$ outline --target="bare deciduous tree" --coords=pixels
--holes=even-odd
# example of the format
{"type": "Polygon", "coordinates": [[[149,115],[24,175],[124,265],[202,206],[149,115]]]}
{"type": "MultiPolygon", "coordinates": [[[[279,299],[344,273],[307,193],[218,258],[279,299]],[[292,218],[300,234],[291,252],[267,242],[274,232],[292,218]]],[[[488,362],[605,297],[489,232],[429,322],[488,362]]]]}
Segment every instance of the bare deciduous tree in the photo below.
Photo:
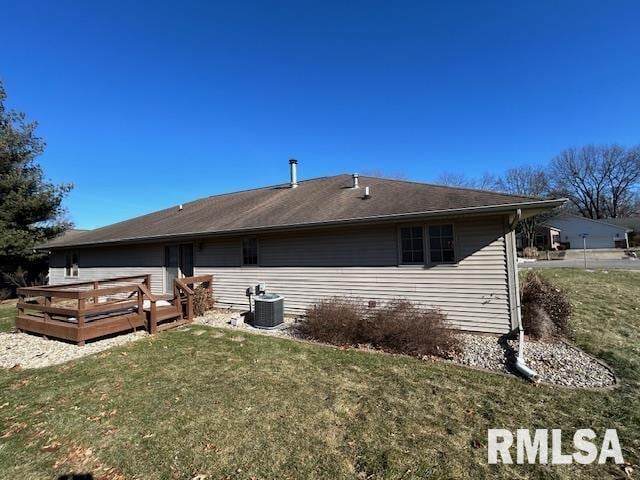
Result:
{"type": "Polygon", "coordinates": [[[451,172],[444,172],[438,176],[436,183],[444,185],[487,190],[496,190],[499,179],[494,175],[488,172],[484,172],[479,178],[473,178],[469,177],[463,173],[451,172]]]}
{"type": "MultiPolygon", "coordinates": [[[[542,167],[522,166],[507,170],[501,178],[485,172],[479,179],[469,178],[465,174],[446,172],[438,176],[438,183],[453,186],[457,186],[495,190],[522,196],[547,197],[550,193],[550,178],[542,167]]],[[[536,229],[549,216],[548,214],[531,217],[520,221],[517,229],[525,238],[528,246],[534,246],[536,229]]]]}
{"type": "MultiPolygon", "coordinates": [[[[504,192],[518,195],[544,198],[550,196],[550,178],[543,168],[525,165],[507,170],[503,176],[497,181],[497,189],[504,192]]],[[[533,247],[535,243],[536,231],[541,224],[553,214],[548,212],[521,220],[518,225],[517,228],[525,239],[528,246],[533,247]]]]}
{"type": "Polygon", "coordinates": [[[618,145],[608,145],[602,146],[588,145],[580,148],[570,148],[563,151],[552,160],[551,168],[554,180],[554,191],[567,196],[581,215],[594,219],[619,216],[632,208],[637,186],[640,179],[640,147],[626,149],[618,145]]]}

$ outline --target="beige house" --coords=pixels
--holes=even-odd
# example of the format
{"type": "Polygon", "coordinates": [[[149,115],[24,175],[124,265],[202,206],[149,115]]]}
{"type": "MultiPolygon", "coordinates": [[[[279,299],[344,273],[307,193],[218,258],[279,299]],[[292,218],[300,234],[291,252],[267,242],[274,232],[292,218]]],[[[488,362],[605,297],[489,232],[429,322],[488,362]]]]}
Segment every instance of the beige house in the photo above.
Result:
{"type": "Polygon", "coordinates": [[[514,227],[517,220],[559,206],[563,200],[543,200],[492,192],[345,174],[297,182],[296,161],[292,161],[290,183],[205,198],[66,238],[57,239],[44,246],[50,251],[50,284],[57,284],[149,273],[154,293],[169,292],[176,277],[213,274],[215,300],[220,307],[247,309],[246,288],[263,282],[267,291],[283,294],[287,313],[300,313],[322,298],[340,295],[357,297],[373,306],[399,297],[444,311],[453,327],[472,331],[506,333],[517,325],[517,269],[514,227]]]}

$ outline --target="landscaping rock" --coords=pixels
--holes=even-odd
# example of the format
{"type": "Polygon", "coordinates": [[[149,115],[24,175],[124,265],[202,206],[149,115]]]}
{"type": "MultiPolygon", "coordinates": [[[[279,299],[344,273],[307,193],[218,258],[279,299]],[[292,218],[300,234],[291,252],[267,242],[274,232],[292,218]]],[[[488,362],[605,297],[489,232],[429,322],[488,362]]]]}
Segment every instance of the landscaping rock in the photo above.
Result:
{"type": "Polygon", "coordinates": [[[236,311],[225,309],[215,309],[205,313],[205,315],[194,318],[194,323],[204,325],[215,327],[220,327],[250,332],[264,335],[275,336],[292,336],[290,328],[294,322],[293,318],[285,316],[282,328],[268,329],[262,329],[254,327],[250,324],[245,322],[243,317],[236,311]]]}
{"type": "Polygon", "coordinates": [[[25,369],[45,367],[62,363],[134,341],[147,337],[147,333],[143,331],[131,333],[86,343],[84,347],[54,339],[47,339],[41,336],[24,333],[0,333],[0,368],[21,368],[25,369]]]}
{"type": "MultiPolygon", "coordinates": [[[[552,384],[580,388],[599,388],[613,386],[616,382],[615,377],[611,371],[601,363],[578,348],[562,342],[550,343],[527,341],[524,348],[524,357],[528,366],[537,372],[540,377],[541,381],[552,384]]],[[[496,336],[465,334],[458,335],[463,343],[463,350],[452,359],[455,363],[506,373],[516,373],[512,366],[517,354],[518,340],[507,340],[496,336]]]]}

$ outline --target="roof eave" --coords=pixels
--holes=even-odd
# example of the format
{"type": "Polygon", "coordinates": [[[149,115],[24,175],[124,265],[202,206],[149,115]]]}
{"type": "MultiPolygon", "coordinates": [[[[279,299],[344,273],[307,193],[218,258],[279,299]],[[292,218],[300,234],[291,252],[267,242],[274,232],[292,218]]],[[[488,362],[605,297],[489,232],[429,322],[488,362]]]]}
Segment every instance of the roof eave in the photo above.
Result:
{"type": "Polygon", "coordinates": [[[421,219],[454,216],[462,216],[478,214],[507,213],[519,209],[537,209],[546,210],[558,207],[565,203],[568,199],[562,199],[527,201],[505,204],[426,211],[372,216],[320,222],[313,222],[242,228],[233,230],[215,231],[188,232],[177,234],[173,234],[126,238],[122,239],[93,242],[66,242],[62,244],[48,245],[46,244],[35,248],[39,250],[52,250],[73,247],[82,247],[116,245],[138,243],[149,243],[159,241],[167,241],[184,238],[197,238],[215,236],[224,236],[269,231],[276,231],[307,228],[313,228],[368,223],[397,222],[401,222],[421,219]]]}

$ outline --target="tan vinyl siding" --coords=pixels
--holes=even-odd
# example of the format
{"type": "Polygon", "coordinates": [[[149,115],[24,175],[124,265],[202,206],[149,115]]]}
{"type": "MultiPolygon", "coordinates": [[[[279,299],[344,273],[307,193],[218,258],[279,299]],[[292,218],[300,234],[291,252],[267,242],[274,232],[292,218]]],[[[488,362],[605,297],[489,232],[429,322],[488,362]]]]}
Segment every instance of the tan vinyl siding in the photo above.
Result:
{"type": "Polygon", "coordinates": [[[259,237],[259,265],[266,267],[305,266],[314,267],[339,266],[380,266],[395,265],[397,258],[397,228],[391,224],[386,226],[350,228],[333,230],[326,232],[319,231],[306,233],[298,232],[286,235],[267,235],[259,237]]]}
{"type": "Polygon", "coordinates": [[[163,248],[158,245],[133,245],[118,247],[78,249],[79,274],[77,277],[65,277],[65,251],[54,251],[50,256],[49,284],[62,284],[86,281],[100,280],[107,278],[136,275],[151,274],[152,292],[163,293],[163,248]]]}
{"type": "MultiPolygon", "coordinates": [[[[194,274],[214,274],[214,292],[218,306],[247,308],[246,287],[266,282],[267,290],[285,295],[285,308],[288,313],[300,313],[323,298],[342,295],[352,296],[381,303],[398,298],[404,298],[422,305],[443,309],[453,326],[467,330],[498,333],[508,332],[511,328],[511,312],[515,300],[509,297],[504,216],[453,220],[456,264],[398,266],[398,225],[354,226],[347,228],[263,234],[258,234],[259,266],[241,266],[241,237],[220,237],[194,241],[194,274]]],[[[79,277],[64,278],[64,250],[51,255],[50,283],[64,283],[146,273],[151,273],[153,292],[164,292],[164,245],[152,244],[79,249],[79,277]]]]}
{"type": "Polygon", "coordinates": [[[218,258],[216,241],[207,242],[196,250],[196,274],[210,273],[214,275],[214,289],[218,305],[242,308],[247,307],[246,287],[262,282],[266,283],[267,290],[284,295],[287,313],[300,313],[309,306],[323,298],[339,295],[355,296],[368,300],[383,302],[398,298],[404,298],[428,306],[440,308],[446,312],[452,325],[462,329],[500,333],[510,331],[510,319],[503,217],[490,217],[482,219],[454,221],[457,264],[426,266],[397,266],[397,226],[369,227],[348,232],[331,232],[259,237],[260,267],[239,267],[239,241],[225,240],[219,247],[234,255],[238,258],[230,262],[233,266],[207,264],[207,259],[218,258]]]}

